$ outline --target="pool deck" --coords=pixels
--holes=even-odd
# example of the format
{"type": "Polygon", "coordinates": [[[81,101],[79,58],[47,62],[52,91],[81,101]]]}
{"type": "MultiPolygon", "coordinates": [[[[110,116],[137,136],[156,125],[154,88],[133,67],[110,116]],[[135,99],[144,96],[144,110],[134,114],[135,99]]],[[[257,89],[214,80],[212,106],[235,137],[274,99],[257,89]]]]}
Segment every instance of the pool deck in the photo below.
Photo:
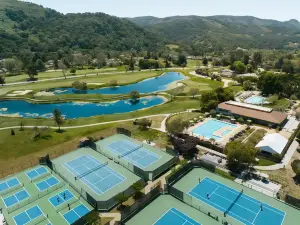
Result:
{"type": "MultiPolygon", "coordinates": [[[[229,141],[231,137],[232,137],[241,131],[246,129],[246,125],[238,124],[232,124],[236,126],[236,128],[228,127],[226,127],[226,126],[220,129],[212,134],[221,138],[218,140],[216,140],[216,142],[222,145],[226,145],[229,141]],[[232,131],[224,136],[220,135],[227,130],[228,130],[232,131]]],[[[204,121],[196,123],[195,125],[191,126],[188,130],[188,134],[195,137],[209,141],[209,139],[198,135],[192,132],[194,129],[209,121],[210,120],[216,120],[218,119],[210,118],[206,118],[204,121]]],[[[223,122],[225,121],[220,121],[223,122]]]]}

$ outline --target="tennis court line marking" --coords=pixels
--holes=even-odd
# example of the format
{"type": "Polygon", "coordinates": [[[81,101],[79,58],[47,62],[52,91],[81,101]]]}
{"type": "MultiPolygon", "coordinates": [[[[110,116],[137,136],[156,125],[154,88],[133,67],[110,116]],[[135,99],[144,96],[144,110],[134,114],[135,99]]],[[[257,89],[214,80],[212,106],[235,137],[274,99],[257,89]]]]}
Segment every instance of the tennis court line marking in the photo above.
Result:
{"type": "Polygon", "coordinates": [[[15,219],[15,217],[21,214],[25,213],[28,217],[29,219],[30,217],[30,220],[24,224],[21,225],[25,225],[29,223],[33,220],[29,215],[27,212],[28,210],[33,208],[36,207],[43,213],[38,216],[33,219],[35,219],[43,215],[46,217],[44,218],[47,218],[44,213],[40,208],[38,205],[36,205],[32,207],[14,216],[13,218],[15,222],[15,224],[19,225],[18,224],[15,219]]]}
{"type": "Polygon", "coordinates": [[[64,196],[59,195],[67,191],[69,191],[72,195],[72,196],[68,201],[74,198],[76,198],[77,199],[73,193],[68,189],[63,189],[65,190],[61,192],[48,198],[49,203],[55,208],[57,208],[57,207],[67,201],[62,197],[64,196]],[[52,198],[56,196],[58,196],[62,198],[63,202],[60,204],[56,206],[54,206],[50,200],[52,198]]]}
{"type": "Polygon", "coordinates": [[[255,221],[259,214],[260,214],[261,210],[259,210],[259,211],[256,215],[252,223],[253,225],[255,221]]]}
{"type": "Polygon", "coordinates": [[[6,207],[7,208],[12,207],[12,206],[21,202],[24,201],[30,197],[30,195],[24,187],[21,189],[21,190],[12,195],[8,196],[3,199],[3,196],[1,196],[1,198],[4,203],[6,207]],[[12,196],[13,196],[19,201],[9,206],[7,206],[5,201],[4,200],[12,196]],[[28,197],[24,198],[23,200],[19,200],[17,196],[15,195],[21,192],[24,191],[27,193],[28,197]]]}
{"type": "Polygon", "coordinates": [[[0,193],[10,189],[10,188],[14,187],[18,185],[21,185],[22,186],[20,181],[19,181],[17,177],[11,177],[13,178],[9,178],[1,183],[0,184],[0,185],[5,183],[6,184],[8,188],[5,189],[0,192],[0,193]],[[19,184],[13,185],[15,186],[11,186],[6,182],[16,179],[18,183],[19,184]]]}
{"type": "MultiPolygon", "coordinates": [[[[64,216],[66,214],[71,211],[73,211],[79,218],[80,220],[80,218],[84,216],[79,216],[73,209],[79,206],[79,205],[83,205],[89,210],[90,213],[90,209],[87,207],[80,201],[78,202],[81,203],[70,210],[63,214],[62,215],[61,210],[59,213],[64,219],[68,224],[70,224],[66,219],[64,216]]],[[[79,219],[76,220],[74,222],[78,220],[79,219]]]]}
{"type": "MultiPolygon", "coordinates": [[[[201,201],[210,207],[213,207],[205,201],[208,200],[198,194],[192,191],[195,187],[199,185],[199,183],[192,187],[192,188],[188,193],[191,197],[195,197],[189,193],[191,193],[194,194],[200,198],[200,199],[197,200],[203,199],[205,199],[201,201]]],[[[226,190],[233,192],[231,193],[235,193],[238,191],[234,192],[231,190],[227,190],[231,187],[226,187],[228,186],[222,184],[207,177],[203,178],[200,183],[204,180],[206,180],[210,181],[210,182],[215,184],[215,183],[223,185],[225,188],[223,189],[228,189],[226,190]]],[[[268,207],[270,206],[266,204],[266,206],[264,203],[264,207],[271,211],[272,211],[282,216],[283,216],[283,218],[281,224],[282,224],[285,218],[286,214],[286,212],[284,212],[275,208],[273,209],[275,209],[282,212],[284,214],[280,214],[280,213],[273,210],[268,207]]],[[[249,221],[232,212],[230,212],[231,214],[236,216],[241,219],[248,222],[248,223],[252,224],[253,223],[249,221]]],[[[217,204],[213,202],[209,202],[218,207],[219,207],[224,210],[224,213],[227,210],[217,204]]],[[[257,203],[256,202],[250,199],[246,198],[244,198],[251,201],[255,203],[257,203]]],[[[244,196],[251,198],[251,197],[243,193],[244,196]]],[[[217,208],[215,209],[223,213],[220,209],[217,208]]]]}
{"type": "MultiPolygon", "coordinates": [[[[157,222],[170,212],[175,214],[181,218],[185,220],[185,222],[181,225],[183,225],[187,222],[191,223],[185,218],[184,218],[176,213],[177,212],[172,211],[172,209],[174,209],[181,212],[181,211],[175,208],[171,208],[168,210],[154,222],[152,225],[156,224],[157,222]]],[[[194,221],[195,221],[194,219],[188,216],[184,213],[183,213],[186,217],[194,221]]]]}
{"type": "MultiPolygon", "coordinates": [[[[247,194],[242,193],[244,194],[241,197],[259,205],[262,204],[263,204],[264,208],[266,208],[271,211],[273,211],[273,212],[283,216],[287,213],[283,211],[264,203],[260,202],[252,197],[247,195],[247,194]],[[272,208],[279,210],[277,211],[273,210],[272,208]],[[273,207],[271,208],[269,207],[273,207]]],[[[210,177],[206,177],[202,180],[207,179],[208,183],[209,182],[219,185],[224,188],[224,189],[236,194],[238,194],[238,191],[235,191],[234,188],[232,188],[219,182],[209,178],[210,177]]],[[[195,187],[191,189],[191,190],[195,188],[197,185],[195,187]]]]}
{"type": "MultiPolygon", "coordinates": [[[[109,167],[108,166],[109,170],[105,167],[102,168],[104,169],[110,173],[112,173],[120,179],[121,179],[121,181],[117,183],[110,188],[108,189],[104,192],[97,187],[89,181],[84,177],[81,178],[81,180],[83,180],[87,182],[86,184],[85,182],[81,182],[84,184],[92,191],[96,194],[99,195],[100,195],[108,191],[121,183],[126,180],[128,179],[124,177],[123,178],[122,180],[119,175],[115,174],[118,173],[109,167]],[[87,183],[90,184],[88,186],[87,183]],[[99,192],[95,191],[98,190],[99,192]]],[[[75,176],[79,175],[72,167],[68,165],[68,163],[74,160],[76,160],[74,159],[70,161],[63,164],[63,166],[74,176],[75,174],[75,176]],[[73,171],[75,172],[72,172],[73,171]]],[[[93,161],[99,164],[100,161],[99,161],[89,154],[83,156],[87,156],[87,157],[91,162],[91,158],[92,159],[97,161],[93,161]]],[[[76,158],[77,159],[83,157],[81,156],[80,156],[76,158]]],[[[100,180],[103,181],[104,179],[100,180]]],[[[97,174],[96,175],[99,177],[97,174]]]]}
{"type": "Polygon", "coordinates": [[[50,173],[46,167],[42,166],[39,167],[35,169],[33,169],[25,173],[30,181],[31,180],[32,180],[41,176],[46,173],[49,173],[50,175],[50,173]],[[32,178],[29,177],[28,173],[32,172],[33,171],[34,171],[38,173],[38,175],[36,177],[32,178]],[[35,170],[39,169],[40,168],[44,168],[48,171],[47,172],[40,174],[35,170]]]}
{"type": "MultiPolygon", "coordinates": [[[[200,199],[197,200],[203,199],[205,199],[200,201],[204,203],[207,205],[212,208],[212,206],[206,202],[204,201],[207,200],[203,197],[194,192],[193,193],[192,191],[187,194],[191,196],[191,197],[195,197],[189,193],[191,193],[194,194],[200,198],[200,199]]],[[[216,206],[217,206],[217,208],[214,208],[218,211],[222,213],[223,213],[227,210],[226,209],[219,205],[213,202],[209,202],[211,203],[216,206]],[[222,211],[219,209],[218,208],[218,207],[222,209],[225,211],[222,211]]],[[[233,215],[234,215],[244,221],[247,221],[248,223],[252,223],[246,219],[243,218],[236,214],[232,212],[229,212],[233,215]]],[[[235,219],[234,216],[233,218],[235,219]]]]}
{"type": "Polygon", "coordinates": [[[38,187],[36,182],[33,182],[38,190],[42,192],[43,192],[48,189],[48,188],[56,185],[60,183],[60,181],[53,175],[49,176],[51,177],[47,177],[43,180],[37,183],[39,184],[43,182],[45,182],[48,186],[46,189],[42,190],[38,187]],[[51,178],[52,178],[52,177],[56,179],[56,180],[59,182],[53,185],[48,185],[50,184],[46,181],[51,178]]]}
{"type": "MultiPolygon", "coordinates": [[[[126,160],[130,162],[134,165],[138,166],[138,167],[143,169],[148,167],[153,164],[158,160],[162,157],[161,156],[147,149],[143,148],[143,146],[139,149],[136,150],[144,149],[142,151],[143,151],[147,154],[143,157],[142,157],[138,154],[135,153],[135,151],[130,153],[129,154],[124,156],[123,158],[128,159],[126,160]],[[150,155],[156,158],[156,160],[146,166],[144,166],[137,161],[133,160],[127,156],[132,154],[137,155],[139,158],[139,160],[144,158],[150,155]]],[[[118,156],[123,155],[115,149],[110,147],[109,146],[115,143],[120,142],[124,142],[133,147],[139,147],[135,145],[132,145],[136,143],[126,140],[119,140],[117,141],[110,143],[112,144],[107,145],[107,148],[111,150],[113,152],[118,156]]],[[[122,148],[122,149],[126,151],[123,153],[129,152],[125,146],[124,148],[124,144],[121,144],[119,148],[118,149],[122,148]]],[[[144,145],[143,143],[141,144],[144,145]]]]}
{"type": "Polygon", "coordinates": [[[209,195],[209,198],[218,190],[220,186],[216,186],[218,187],[210,194],[212,195],[209,195]]]}

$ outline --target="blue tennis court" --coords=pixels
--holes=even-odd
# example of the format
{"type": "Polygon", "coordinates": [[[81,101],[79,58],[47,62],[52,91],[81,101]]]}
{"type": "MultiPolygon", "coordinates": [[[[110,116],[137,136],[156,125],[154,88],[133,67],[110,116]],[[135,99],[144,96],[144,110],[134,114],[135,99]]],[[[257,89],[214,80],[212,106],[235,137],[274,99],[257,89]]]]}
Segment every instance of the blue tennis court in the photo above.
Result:
{"type": "Polygon", "coordinates": [[[281,225],[283,222],[285,216],[285,212],[272,207],[244,194],[242,190],[238,191],[231,188],[218,182],[206,177],[195,187],[188,194],[215,208],[222,212],[226,215],[229,215],[239,221],[247,225],[264,225],[268,224],[277,225],[281,225]]]}
{"type": "Polygon", "coordinates": [[[68,223],[71,224],[78,220],[80,218],[87,214],[90,210],[84,205],[82,204],[72,209],[63,215],[63,216],[68,223]]]}
{"type": "Polygon", "coordinates": [[[37,188],[41,191],[43,191],[59,183],[59,181],[53,176],[50,177],[38,183],[36,183],[37,188]]]}
{"type": "Polygon", "coordinates": [[[39,167],[39,168],[31,170],[32,171],[26,172],[26,174],[29,178],[31,180],[35,179],[42,176],[43,175],[49,172],[48,171],[45,167],[39,167]]]}
{"type": "Polygon", "coordinates": [[[8,208],[28,198],[29,198],[30,195],[28,193],[25,189],[22,190],[14,194],[7,197],[3,198],[3,200],[7,208],[8,208]]]}
{"type": "Polygon", "coordinates": [[[201,225],[201,224],[192,219],[183,213],[174,208],[172,208],[168,211],[160,218],[153,224],[155,225],[201,225]]]}
{"type": "Polygon", "coordinates": [[[75,178],[77,177],[92,190],[99,195],[104,193],[127,179],[106,165],[108,164],[102,163],[92,156],[90,155],[85,155],[79,157],[64,164],[65,167],[73,174],[75,178]]]}
{"type": "Polygon", "coordinates": [[[74,198],[74,195],[67,189],[62,192],[48,199],[49,201],[53,206],[54,207],[56,207],[62,204],[67,201],[69,201],[69,200],[74,198]]]}
{"type": "Polygon", "coordinates": [[[160,158],[159,156],[143,147],[143,146],[136,143],[125,140],[121,140],[112,143],[108,145],[108,148],[115,153],[120,157],[122,157],[133,164],[134,165],[140,168],[145,168],[149,166],[155,162],[160,158]]]}
{"type": "Polygon", "coordinates": [[[16,224],[17,225],[22,225],[26,224],[39,217],[44,215],[41,209],[36,205],[31,208],[30,208],[23,212],[13,217],[16,224]]]}
{"type": "Polygon", "coordinates": [[[20,183],[18,179],[16,178],[12,178],[8,180],[1,183],[0,184],[0,192],[4,191],[13,187],[20,185],[20,183]]]}

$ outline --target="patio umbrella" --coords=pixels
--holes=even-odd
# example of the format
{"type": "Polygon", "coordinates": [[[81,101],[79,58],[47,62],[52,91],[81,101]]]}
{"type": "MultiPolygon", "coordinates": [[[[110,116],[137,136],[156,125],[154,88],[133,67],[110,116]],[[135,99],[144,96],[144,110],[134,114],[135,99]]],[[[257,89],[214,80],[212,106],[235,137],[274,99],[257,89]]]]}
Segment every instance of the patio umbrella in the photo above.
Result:
{"type": "Polygon", "coordinates": [[[199,116],[199,119],[203,119],[203,116],[199,116]]]}
{"type": "Polygon", "coordinates": [[[194,121],[198,121],[198,118],[194,118],[194,121]]]}
{"type": "Polygon", "coordinates": [[[195,121],[191,120],[188,122],[192,123],[195,121]]]}

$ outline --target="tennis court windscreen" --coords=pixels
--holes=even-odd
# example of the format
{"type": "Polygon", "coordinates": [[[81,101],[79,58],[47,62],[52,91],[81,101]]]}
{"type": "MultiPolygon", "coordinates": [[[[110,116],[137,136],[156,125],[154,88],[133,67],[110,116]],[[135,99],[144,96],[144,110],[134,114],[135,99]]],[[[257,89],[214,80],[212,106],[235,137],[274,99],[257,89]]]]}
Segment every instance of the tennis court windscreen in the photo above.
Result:
{"type": "Polygon", "coordinates": [[[108,165],[108,162],[105,162],[105,163],[91,169],[79,175],[75,176],[75,180],[77,180],[95,171],[102,168],[107,165],[108,165]]]}
{"type": "Polygon", "coordinates": [[[121,158],[139,149],[143,147],[143,144],[140,144],[140,145],[122,154],[117,157],[120,158],[121,158]]]}

